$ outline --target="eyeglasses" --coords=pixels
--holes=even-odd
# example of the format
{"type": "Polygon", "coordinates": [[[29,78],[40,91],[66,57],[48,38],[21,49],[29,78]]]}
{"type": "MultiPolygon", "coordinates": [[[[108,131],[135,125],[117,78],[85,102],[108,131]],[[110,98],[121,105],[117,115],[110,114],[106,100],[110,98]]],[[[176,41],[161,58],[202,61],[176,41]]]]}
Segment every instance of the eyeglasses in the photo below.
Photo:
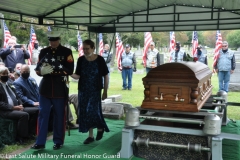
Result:
{"type": "Polygon", "coordinates": [[[83,48],[83,50],[89,50],[91,48],[83,48]]]}
{"type": "Polygon", "coordinates": [[[223,47],[227,47],[227,45],[225,46],[221,46],[223,47]]]}
{"type": "Polygon", "coordinates": [[[152,44],[151,46],[153,46],[152,44]]]}

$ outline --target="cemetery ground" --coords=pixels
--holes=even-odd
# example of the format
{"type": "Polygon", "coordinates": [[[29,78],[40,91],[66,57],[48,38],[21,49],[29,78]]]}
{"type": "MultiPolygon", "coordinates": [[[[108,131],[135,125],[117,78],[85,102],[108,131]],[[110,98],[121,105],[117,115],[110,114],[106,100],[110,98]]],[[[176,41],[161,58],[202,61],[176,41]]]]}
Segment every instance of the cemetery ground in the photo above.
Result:
{"type": "MultiPolygon", "coordinates": [[[[134,107],[139,106],[140,106],[144,97],[144,89],[142,81],[142,78],[146,76],[146,72],[141,63],[142,62],[141,57],[137,57],[137,72],[134,72],[133,77],[132,83],[133,83],[132,89],[131,91],[127,90],[122,90],[122,81],[121,72],[118,71],[116,61],[112,67],[110,75],[110,83],[108,92],[108,96],[115,95],[121,95],[122,97],[121,103],[122,102],[131,103],[134,107]]],[[[9,154],[17,151],[20,152],[25,149],[29,149],[29,148],[35,141],[33,140],[28,142],[28,144],[24,145],[20,145],[16,144],[12,145],[5,145],[5,147],[1,150],[0,151],[1,154],[9,154]]],[[[232,106],[228,106],[227,115],[228,113],[228,118],[236,120],[240,120],[240,107],[232,106]]],[[[239,92],[229,92],[228,95],[228,102],[240,102],[239,94],[240,94],[239,92]]],[[[217,74],[214,74],[212,77],[213,92],[211,93],[216,94],[218,90],[218,81],[217,74]]],[[[77,82],[75,81],[70,80],[70,94],[77,93],[77,82]]],[[[211,70],[212,70],[212,66],[213,58],[212,54],[209,54],[208,59],[209,64],[208,65],[211,70]]],[[[77,61],[77,56],[78,56],[77,52],[74,52],[75,64],[77,61]]],[[[74,109],[74,108],[71,104],[71,109],[74,116],[76,117],[74,109]]],[[[65,137],[66,138],[68,138],[67,133],[65,137]]],[[[165,63],[167,62],[165,58],[165,63]]],[[[80,137],[80,132],[79,135],[80,137]]]]}

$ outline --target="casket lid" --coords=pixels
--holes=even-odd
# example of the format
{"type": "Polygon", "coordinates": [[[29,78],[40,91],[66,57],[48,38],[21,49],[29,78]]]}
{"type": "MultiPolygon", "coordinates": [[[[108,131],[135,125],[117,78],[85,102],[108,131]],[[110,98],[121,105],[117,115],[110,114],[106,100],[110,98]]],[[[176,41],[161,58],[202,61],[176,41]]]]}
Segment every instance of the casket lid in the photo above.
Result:
{"type": "Polygon", "coordinates": [[[159,81],[164,80],[165,82],[168,80],[173,81],[173,80],[177,81],[190,82],[194,82],[192,81],[198,82],[202,79],[206,78],[207,77],[211,77],[212,73],[212,72],[208,66],[200,62],[186,62],[182,61],[184,62],[180,62],[166,63],[161,65],[151,70],[142,80],[145,81],[159,81]]]}

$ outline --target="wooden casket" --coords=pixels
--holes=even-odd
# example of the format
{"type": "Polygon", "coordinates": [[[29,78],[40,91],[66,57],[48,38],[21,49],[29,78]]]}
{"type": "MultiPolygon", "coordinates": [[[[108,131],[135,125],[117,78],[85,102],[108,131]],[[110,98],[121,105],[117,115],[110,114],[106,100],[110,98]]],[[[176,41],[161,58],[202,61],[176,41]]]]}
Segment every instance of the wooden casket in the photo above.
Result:
{"type": "Polygon", "coordinates": [[[145,88],[144,93],[144,99],[142,103],[141,108],[164,110],[182,111],[189,112],[198,112],[210,96],[212,93],[212,89],[211,80],[212,72],[207,65],[200,62],[177,62],[175,63],[167,63],[159,66],[151,70],[142,80],[145,88]]]}

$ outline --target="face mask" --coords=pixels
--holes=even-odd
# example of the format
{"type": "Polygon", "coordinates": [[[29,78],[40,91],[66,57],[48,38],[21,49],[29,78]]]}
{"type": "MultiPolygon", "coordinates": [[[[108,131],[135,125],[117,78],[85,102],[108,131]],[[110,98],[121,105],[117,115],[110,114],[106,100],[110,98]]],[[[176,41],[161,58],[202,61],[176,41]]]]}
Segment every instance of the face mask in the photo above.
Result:
{"type": "Polygon", "coordinates": [[[201,50],[197,50],[197,54],[200,55],[201,55],[202,51],[201,53],[201,50]]]}
{"type": "Polygon", "coordinates": [[[20,70],[17,70],[15,71],[18,75],[22,74],[20,72],[20,70]]]}
{"type": "Polygon", "coordinates": [[[1,76],[0,78],[2,82],[7,82],[8,80],[8,76],[1,76]]]}
{"type": "Polygon", "coordinates": [[[36,49],[38,49],[38,44],[36,42],[34,45],[35,50],[36,49]]]}
{"type": "Polygon", "coordinates": [[[85,55],[85,57],[92,57],[90,56],[94,53],[92,53],[88,55],[85,55]]]}
{"type": "Polygon", "coordinates": [[[28,79],[30,75],[30,73],[22,73],[21,75],[24,79],[28,79]]]}

